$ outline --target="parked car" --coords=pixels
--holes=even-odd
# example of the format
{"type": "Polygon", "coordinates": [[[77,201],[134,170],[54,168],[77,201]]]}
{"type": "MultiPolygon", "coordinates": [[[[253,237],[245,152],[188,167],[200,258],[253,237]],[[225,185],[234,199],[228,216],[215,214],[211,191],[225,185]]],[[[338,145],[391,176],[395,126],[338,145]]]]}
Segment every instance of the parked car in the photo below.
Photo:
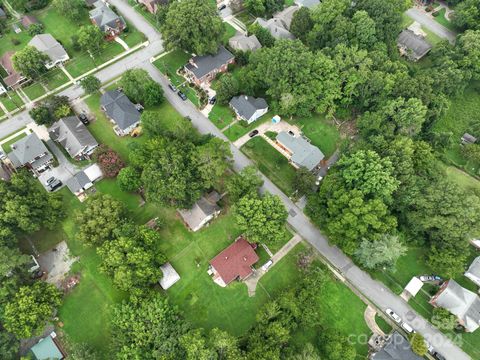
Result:
{"type": "Polygon", "coordinates": [[[139,104],[135,104],[135,107],[140,113],[143,112],[144,108],[143,105],[139,104]]]}
{"type": "Polygon", "coordinates": [[[218,7],[218,11],[220,11],[224,10],[227,6],[228,5],[223,4],[218,7]]]}
{"type": "Polygon", "coordinates": [[[404,322],[402,322],[401,326],[404,330],[410,334],[415,332],[415,330],[408,324],[404,322]]]}
{"type": "Polygon", "coordinates": [[[184,101],[188,100],[187,99],[186,95],[182,92],[180,91],[177,92],[177,93],[180,98],[184,101]]]}
{"type": "Polygon", "coordinates": [[[173,84],[169,83],[168,86],[173,92],[177,92],[177,89],[173,84]]]}
{"type": "Polygon", "coordinates": [[[439,276],[433,275],[423,275],[418,278],[423,282],[427,282],[440,281],[444,280],[439,276]]]}
{"type": "Polygon", "coordinates": [[[251,137],[251,138],[255,136],[259,133],[259,131],[255,129],[256,130],[254,130],[249,133],[249,137],[251,137]]]}
{"type": "Polygon", "coordinates": [[[440,360],[446,360],[446,358],[442,355],[437,352],[434,351],[432,355],[435,359],[440,360]]]}
{"type": "Polygon", "coordinates": [[[89,123],[89,121],[87,115],[84,113],[80,113],[78,116],[79,119],[84,125],[88,125],[89,123]]]}
{"type": "Polygon", "coordinates": [[[388,308],[385,311],[385,313],[393,319],[396,323],[400,324],[402,320],[401,319],[399,315],[398,315],[392,310],[388,308]]]}
{"type": "Polygon", "coordinates": [[[323,176],[319,175],[316,180],[315,184],[318,186],[323,179],[323,176]]]}
{"type": "Polygon", "coordinates": [[[51,176],[53,177],[48,178],[45,182],[46,187],[47,186],[52,183],[55,179],[55,177],[51,176]]]}
{"type": "Polygon", "coordinates": [[[273,262],[273,260],[269,259],[271,260],[268,260],[264,265],[263,264],[261,268],[264,272],[265,271],[272,266],[273,262]]]}
{"type": "Polygon", "coordinates": [[[7,158],[6,154],[1,150],[0,151],[0,160],[3,160],[7,158]]]}
{"type": "Polygon", "coordinates": [[[216,96],[213,96],[213,97],[209,99],[209,103],[213,105],[214,104],[216,103],[216,96]]]}
{"type": "Polygon", "coordinates": [[[186,116],[185,119],[191,122],[193,120],[188,116],[186,116]]]}
{"type": "Polygon", "coordinates": [[[295,136],[294,132],[290,130],[288,132],[289,135],[294,136],[295,136]]]}
{"type": "Polygon", "coordinates": [[[50,192],[52,192],[58,188],[62,185],[62,182],[58,179],[56,179],[50,183],[47,187],[50,192]]]}

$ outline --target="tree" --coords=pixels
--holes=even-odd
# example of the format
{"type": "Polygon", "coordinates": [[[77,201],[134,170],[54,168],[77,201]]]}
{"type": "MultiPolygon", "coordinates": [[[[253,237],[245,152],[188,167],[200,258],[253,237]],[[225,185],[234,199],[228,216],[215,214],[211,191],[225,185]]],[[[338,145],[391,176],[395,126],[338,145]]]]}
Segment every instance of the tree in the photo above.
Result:
{"type": "Polygon", "coordinates": [[[428,348],[424,339],[423,336],[418,333],[414,333],[410,340],[410,342],[413,352],[420,356],[424,356],[428,353],[428,348]]]}
{"type": "Polygon", "coordinates": [[[1,243],[0,244],[0,275],[1,273],[3,278],[4,274],[12,274],[23,267],[31,262],[31,258],[27,255],[21,254],[18,248],[10,248],[1,243]]]}
{"type": "Polygon", "coordinates": [[[139,359],[152,360],[164,358],[165,359],[176,359],[184,358],[182,350],[180,346],[179,340],[188,330],[188,326],[174,307],[169,304],[167,298],[158,293],[155,293],[148,296],[139,298],[135,297],[131,297],[129,301],[125,301],[120,305],[115,306],[113,310],[112,323],[112,330],[113,348],[118,359],[139,359]],[[134,327],[135,331],[131,332],[134,327]]]}
{"type": "Polygon", "coordinates": [[[255,23],[251,25],[250,25],[248,29],[249,34],[252,34],[256,36],[260,43],[263,47],[272,47],[275,43],[275,38],[272,36],[268,30],[262,27],[259,24],[255,23]]]}
{"type": "Polygon", "coordinates": [[[93,154],[93,158],[98,164],[102,171],[104,177],[113,178],[117,176],[120,171],[125,165],[124,161],[120,157],[118,153],[117,153],[106,145],[103,144],[96,148],[93,154]]]}
{"type": "Polygon", "coordinates": [[[272,106],[281,114],[287,116],[295,115],[302,116],[307,116],[313,111],[331,114],[335,109],[334,102],[336,98],[340,96],[340,82],[333,61],[321,53],[314,54],[298,40],[277,40],[272,48],[263,48],[251,54],[251,64],[258,87],[266,91],[266,94],[272,98],[272,106]]]}
{"type": "Polygon", "coordinates": [[[242,354],[240,350],[237,338],[231,335],[228,332],[215,328],[210,331],[209,337],[209,346],[217,352],[218,359],[233,360],[239,360],[243,358],[242,354]]]}
{"type": "Polygon", "coordinates": [[[316,181],[315,175],[306,168],[304,167],[300,167],[296,172],[295,174],[294,185],[300,194],[308,194],[312,192],[315,184],[315,179],[316,181]]]}
{"type": "Polygon", "coordinates": [[[50,111],[47,105],[43,104],[40,104],[30,110],[29,113],[33,120],[39,125],[44,125],[48,127],[48,126],[52,125],[55,120],[50,111]]]}
{"type": "Polygon", "coordinates": [[[431,319],[431,323],[439,329],[449,331],[453,330],[457,325],[457,320],[456,316],[450,313],[447,309],[437,307],[433,309],[433,314],[431,319]]]}
{"type": "Polygon", "coordinates": [[[108,195],[99,194],[89,198],[85,203],[85,209],[76,215],[76,223],[78,228],[77,239],[87,244],[98,245],[102,244],[104,241],[112,239],[114,230],[118,228],[124,222],[125,210],[122,204],[108,195]]]}
{"type": "Polygon", "coordinates": [[[258,173],[256,168],[252,165],[244,168],[238,173],[231,176],[227,179],[226,183],[226,187],[231,201],[234,202],[245,196],[253,196],[258,195],[258,190],[263,184],[263,180],[258,173]]]}
{"type": "Polygon", "coordinates": [[[149,286],[155,284],[163,276],[160,267],[166,260],[164,255],[157,250],[157,246],[160,241],[160,235],[154,230],[141,226],[127,224],[114,231],[114,239],[105,242],[96,250],[102,260],[100,269],[113,278],[114,284],[121,290],[139,294],[149,286]]]}
{"type": "Polygon", "coordinates": [[[206,360],[215,359],[216,355],[215,351],[208,346],[207,342],[203,333],[203,329],[193,329],[188,332],[181,337],[179,341],[186,354],[186,359],[206,360]]]}
{"type": "Polygon", "coordinates": [[[319,345],[325,358],[329,360],[354,360],[357,356],[355,348],[348,340],[349,339],[336,330],[332,329],[324,329],[324,330],[319,338],[319,345]]]}
{"type": "Polygon", "coordinates": [[[163,99],[163,91],[160,85],[154,81],[146,71],[142,69],[129,69],[123,75],[120,84],[128,98],[135,102],[144,104],[146,106],[154,106],[160,104],[163,99]]]}
{"type": "Polygon", "coordinates": [[[465,144],[462,148],[462,154],[467,160],[472,162],[475,163],[480,163],[480,145],[476,144],[465,144]]]}
{"type": "Polygon", "coordinates": [[[208,1],[198,0],[186,0],[184,1],[171,3],[164,23],[161,28],[166,49],[178,48],[198,55],[213,54],[218,51],[218,47],[221,43],[223,34],[225,30],[221,19],[218,15],[216,7],[214,3],[208,1]]]}
{"type": "Polygon", "coordinates": [[[251,13],[255,15],[256,16],[264,16],[266,12],[266,9],[263,0],[245,0],[244,3],[245,8],[251,13]]]}
{"type": "Polygon", "coordinates": [[[397,259],[406,253],[407,249],[400,240],[398,236],[390,235],[384,235],[378,239],[371,241],[364,239],[361,243],[355,254],[361,264],[368,269],[375,269],[381,267],[385,267],[394,270],[397,259]]]}
{"type": "Polygon", "coordinates": [[[369,49],[378,41],[376,28],[375,21],[370,17],[366,11],[361,10],[355,12],[352,18],[353,25],[355,30],[353,39],[350,40],[350,43],[357,46],[362,49],[369,49]]]}
{"type": "Polygon", "coordinates": [[[78,343],[71,341],[63,342],[67,349],[69,360],[100,360],[100,356],[89,344],[85,343],[78,343]]]}
{"type": "Polygon", "coordinates": [[[28,45],[23,48],[15,53],[12,58],[13,64],[15,69],[26,77],[32,79],[36,79],[38,78],[47,71],[45,64],[49,59],[47,55],[41,52],[33,46],[28,45]]]}
{"type": "Polygon", "coordinates": [[[464,69],[471,73],[473,79],[480,80],[480,30],[468,30],[460,36],[459,36],[456,47],[460,61],[464,69]]]}
{"type": "Polygon", "coordinates": [[[305,42],[308,34],[313,27],[313,21],[311,17],[310,10],[308,7],[302,7],[294,13],[290,27],[290,31],[295,37],[300,39],[305,42]]]}
{"type": "Polygon", "coordinates": [[[41,34],[44,32],[44,25],[39,23],[32,23],[34,24],[30,24],[27,31],[30,36],[33,37],[36,35],[41,34]]]}
{"type": "Polygon", "coordinates": [[[57,11],[58,13],[62,14],[69,19],[76,22],[80,22],[85,11],[85,2],[82,0],[53,0],[52,5],[57,11]]]}
{"type": "Polygon", "coordinates": [[[78,43],[81,49],[85,51],[89,52],[90,56],[94,57],[101,51],[105,44],[104,40],[104,36],[100,29],[92,24],[87,26],[83,26],[79,28],[78,35],[78,43]]]}
{"type": "Polygon", "coordinates": [[[231,98],[239,94],[240,90],[240,85],[237,79],[231,74],[227,73],[222,75],[219,79],[216,84],[216,96],[218,104],[228,104],[231,98]]]}
{"type": "Polygon", "coordinates": [[[284,206],[279,197],[268,193],[261,197],[248,195],[240,199],[235,205],[235,210],[236,220],[239,227],[251,241],[271,245],[280,241],[284,232],[284,227],[288,215],[284,206]]]}
{"type": "Polygon", "coordinates": [[[70,115],[72,111],[69,105],[61,105],[54,111],[54,115],[56,119],[60,119],[66,117],[70,115]]]}
{"type": "Polygon", "coordinates": [[[16,339],[13,335],[5,331],[0,331],[0,352],[4,360],[14,360],[18,359],[18,350],[20,346],[20,341],[16,339]]]}
{"type": "Polygon", "coordinates": [[[310,343],[306,343],[301,351],[292,356],[292,360],[321,360],[321,358],[316,348],[310,343]]]}
{"type": "Polygon", "coordinates": [[[142,187],[141,176],[141,172],[137,169],[131,166],[121,169],[117,177],[117,181],[120,188],[124,191],[133,192],[137,191],[142,187]]]}
{"type": "Polygon", "coordinates": [[[158,111],[153,111],[145,110],[141,116],[142,130],[149,138],[164,137],[189,142],[197,141],[198,133],[193,126],[191,122],[186,119],[181,119],[174,122],[165,121],[159,113],[158,111]]]}
{"type": "Polygon", "coordinates": [[[86,94],[91,94],[96,92],[100,89],[101,83],[101,82],[98,78],[93,75],[89,75],[81,79],[80,83],[86,94]]]}
{"type": "Polygon", "coordinates": [[[228,143],[216,137],[212,137],[208,142],[202,145],[198,146],[193,154],[193,165],[198,173],[205,189],[207,189],[214,186],[225,173],[228,168],[231,161],[232,154],[228,143]]]}
{"type": "Polygon", "coordinates": [[[25,286],[20,288],[14,299],[5,306],[4,321],[4,325],[7,330],[19,338],[28,338],[37,334],[43,329],[45,322],[51,318],[55,308],[61,304],[61,293],[55,286],[44,282],[36,282],[31,286],[25,286]]]}
{"type": "Polygon", "coordinates": [[[455,7],[455,11],[452,15],[452,23],[459,28],[464,29],[480,30],[480,0],[463,0],[455,7]]]}

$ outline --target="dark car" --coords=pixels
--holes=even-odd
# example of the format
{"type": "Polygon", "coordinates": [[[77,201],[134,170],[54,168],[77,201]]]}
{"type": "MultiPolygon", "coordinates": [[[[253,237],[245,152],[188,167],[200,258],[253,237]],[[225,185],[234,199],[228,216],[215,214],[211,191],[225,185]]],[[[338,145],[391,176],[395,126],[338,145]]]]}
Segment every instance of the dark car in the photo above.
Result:
{"type": "Polygon", "coordinates": [[[54,181],[55,181],[55,177],[51,176],[53,177],[48,178],[45,182],[45,185],[48,186],[54,181]]]}
{"type": "Polygon", "coordinates": [[[446,360],[446,358],[437,352],[434,352],[433,355],[434,358],[440,360],[446,360]]]}
{"type": "Polygon", "coordinates": [[[218,11],[222,11],[222,10],[226,9],[227,5],[225,4],[223,4],[218,7],[218,11]]]}
{"type": "Polygon", "coordinates": [[[209,103],[213,105],[214,104],[216,103],[216,96],[213,96],[213,97],[209,99],[209,103]]]}
{"type": "Polygon", "coordinates": [[[85,125],[88,125],[89,124],[89,120],[87,116],[85,115],[87,114],[81,113],[78,116],[79,120],[85,125]]]}
{"type": "Polygon", "coordinates": [[[180,91],[177,92],[177,93],[180,98],[184,101],[188,100],[187,99],[186,95],[182,92],[180,91]]]}
{"type": "Polygon", "coordinates": [[[61,186],[62,186],[62,182],[58,179],[55,179],[54,181],[50,183],[47,187],[50,192],[52,192],[61,186]]]}
{"type": "Polygon", "coordinates": [[[259,132],[258,130],[254,130],[249,133],[249,137],[253,137],[257,135],[259,132]]]}
{"type": "Polygon", "coordinates": [[[186,116],[185,119],[191,122],[192,121],[190,117],[188,116],[186,116]]]}
{"type": "Polygon", "coordinates": [[[177,89],[173,84],[169,83],[168,86],[173,92],[177,92],[177,89]]]}

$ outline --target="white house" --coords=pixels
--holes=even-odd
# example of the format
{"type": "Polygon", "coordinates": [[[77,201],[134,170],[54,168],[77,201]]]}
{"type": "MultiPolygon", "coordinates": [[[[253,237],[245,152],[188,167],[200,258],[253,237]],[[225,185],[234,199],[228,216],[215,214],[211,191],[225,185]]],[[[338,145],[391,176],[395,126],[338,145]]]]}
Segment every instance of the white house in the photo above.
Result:
{"type": "Polygon", "coordinates": [[[238,118],[246,121],[249,125],[268,112],[268,105],[266,101],[262,98],[256,98],[251,96],[243,95],[232,97],[230,102],[230,106],[235,112],[238,118]]]}
{"type": "Polygon", "coordinates": [[[469,268],[465,273],[465,276],[468,278],[477,285],[480,286],[480,256],[476,257],[472,263],[469,268]]]}
{"type": "Polygon", "coordinates": [[[38,50],[48,56],[50,60],[45,63],[45,68],[50,69],[59,64],[63,64],[65,62],[69,60],[69,56],[65,50],[59,42],[50,34],[39,34],[32,38],[32,40],[27,44],[34,47],[38,50]]]}

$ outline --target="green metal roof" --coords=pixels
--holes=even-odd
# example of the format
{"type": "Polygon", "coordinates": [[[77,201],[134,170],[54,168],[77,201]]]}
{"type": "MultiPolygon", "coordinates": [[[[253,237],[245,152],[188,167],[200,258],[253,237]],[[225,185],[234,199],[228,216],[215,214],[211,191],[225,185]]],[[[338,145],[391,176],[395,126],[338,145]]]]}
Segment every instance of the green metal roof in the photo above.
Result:
{"type": "Polygon", "coordinates": [[[31,350],[37,360],[59,360],[63,359],[63,356],[59,349],[53,340],[51,336],[48,336],[32,347],[31,350]]]}

